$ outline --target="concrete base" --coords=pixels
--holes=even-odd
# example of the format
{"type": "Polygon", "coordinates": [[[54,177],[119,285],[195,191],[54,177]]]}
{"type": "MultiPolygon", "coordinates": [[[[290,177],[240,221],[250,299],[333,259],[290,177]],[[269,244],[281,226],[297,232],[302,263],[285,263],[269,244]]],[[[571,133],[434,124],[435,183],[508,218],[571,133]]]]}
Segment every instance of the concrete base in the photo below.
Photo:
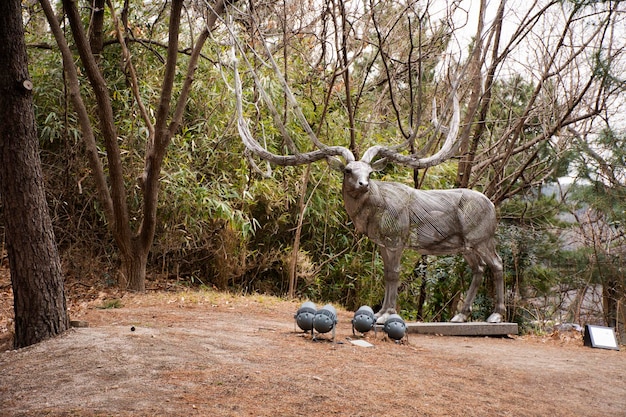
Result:
{"type": "MultiPolygon", "coordinates": [[[[457,323],[445,322],[427,323],[407,322],[407,333],[418,334],[425,334],[451,336],[495,336],[518,335],[518,323],[497,323],[477,322],[457,323]]],[[[377,325],[378,329],[382,331],[382,325],[377,325]]]]}

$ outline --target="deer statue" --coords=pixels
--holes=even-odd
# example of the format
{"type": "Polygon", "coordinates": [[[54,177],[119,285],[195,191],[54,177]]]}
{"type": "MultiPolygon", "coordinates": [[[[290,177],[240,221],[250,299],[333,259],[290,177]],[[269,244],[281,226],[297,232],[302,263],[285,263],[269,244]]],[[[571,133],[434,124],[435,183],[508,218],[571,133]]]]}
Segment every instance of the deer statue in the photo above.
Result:
{"type": "Polygon", "coordinates": [[[317,149],[310,152],[287,155],[279,155],[269,152],[254,139],[243,116],[241,81],[235,65],[235,90],[237,97],[238,127],[240,135],[247,149],[262,159],[281,166],[308,164],[324,159],[333,167],[343,172],[342,192],[345,208],[357,231],[366,235],[379,246],[384,265],[385,294],[381,309],[376,313],[379,323],[395,312],[398,290],[402,253],[407,247],[428,255],[461,254],[471,268],[473,277],[460,311],[453,317],[452,322],[465,322],[468,318],[486,266],[490,268],[494,283],[496,299],[495,310],[486,321],[493,323],[501,322],[505,313],[503,270],[501,259],[495,250],[496,212],[493,204],[484,194],[468,189],[433,190],[419,190],[397,182],[378,181],[370,179],[371,174],[385,164],[391,162],[416,169],[434,166],[452,157],[458,148],[457,138],[460,122],[460,107],[455,87],[452,100],[453,114],[444,143],[439,151],[432,156],[419,158],[415,155],[400,154],[396,148],[377,146],[370,147],[358,161],[349,149],[339,146],[326,146],[314,138],[317,149]]]}

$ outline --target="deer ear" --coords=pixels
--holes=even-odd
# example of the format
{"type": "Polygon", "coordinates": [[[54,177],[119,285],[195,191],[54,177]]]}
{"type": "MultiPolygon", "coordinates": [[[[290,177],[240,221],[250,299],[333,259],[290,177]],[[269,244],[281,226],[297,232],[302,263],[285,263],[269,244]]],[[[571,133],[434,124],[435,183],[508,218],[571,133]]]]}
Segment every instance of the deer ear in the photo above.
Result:
{"type": "Polygon", "coordinates": [[[343,172],[343,171],[345,167],[344,163],[338,158],[333,156],[330,156],[325,159],[331,168],[337,171],[343,172]]]}
{"type": "Polygon", "coordinates": [[[380,171],[384,169],[388,163],[387,158],[381,158],[372,163],[371,164],[372,169],[375,171],[380,171]]]}

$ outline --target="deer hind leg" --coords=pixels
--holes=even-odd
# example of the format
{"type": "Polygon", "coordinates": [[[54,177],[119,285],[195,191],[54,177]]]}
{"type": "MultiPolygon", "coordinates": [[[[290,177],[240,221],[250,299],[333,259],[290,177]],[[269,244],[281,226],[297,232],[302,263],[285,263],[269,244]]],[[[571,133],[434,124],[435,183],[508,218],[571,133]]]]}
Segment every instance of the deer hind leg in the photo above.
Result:
{"type": "Polygon", "coordinates": [[[396,313],[396,306],[398,293],[399,281],[400,267],[402,252],[402,248],[389,248],[381,246],[380,247],[381,254],[383,259],[384,269],[385,293],[383,303],[381,308],[376,314],[378,324],[379,323],[384,323],[387,319],[389,315],[396,313]]]}
{"type": "Polygon", "coordinates": [[[505,300],[505,293],[502,261],[498,254],[493,249],[493,253],[487,258],[487,264],[489,265],[493,278],[496,300],[494,312],[488,317],[487,322],[492,323],[501,323],[506,313],[505,300]]]}
{"type": "Polygon", "coordinates": [[[476,250],[476,256],[480,257],[480,262],[484,265],[489,266],[494,285],[495,295],[495,306],[494,311],[487,319],[487,323],[498,323],[502,322],[506,314],[505,299],[505,293],[502,261],[495,249],[495,242],[490,240],[476,250]]]}
{"type": "Polygon", "coordinates": [[[463,255],[472,270],[473,277],[469,288],[466,294],[464,302],[461,311],[456,314],[452,319],[451,322],[458,323],[466,322],[471,313],[472,305],[477,293],[478,289],[482,283],[485,264],[477,254],[473,253],[467,253],[463,255]]]}

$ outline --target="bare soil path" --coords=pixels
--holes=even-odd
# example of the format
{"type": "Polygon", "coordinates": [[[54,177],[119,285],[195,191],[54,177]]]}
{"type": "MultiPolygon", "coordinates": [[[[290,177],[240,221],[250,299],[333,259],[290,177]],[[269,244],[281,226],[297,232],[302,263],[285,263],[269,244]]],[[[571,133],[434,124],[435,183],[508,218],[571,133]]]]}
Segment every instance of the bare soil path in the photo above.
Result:
{"type": "MultiPolygon", "coordinates": [[[[550,337],[464,338],[412,335],[407,343],[399,344],[368,334],[365,339],[375,345],[369,349],[350,344],[352,313],[340,310],[336,345],[327,340],[315,342],[294,329],[293,315],[301,303],[262,296],[245,297],[205,291],[157,292],[144,295],[101,293],[90,301],[70,300],[72,320],[89,321],[88,328],[75,328],[60,337],[20,350],[8,350],[6,332],[0,334],[0,389],[0,416],[411,416],[626,416],[626,352],[585,348],[579,335],[554,335],[550,337]]],[[[10,322],[5,305],[0,311],[0,324],[10,322]]]]}

